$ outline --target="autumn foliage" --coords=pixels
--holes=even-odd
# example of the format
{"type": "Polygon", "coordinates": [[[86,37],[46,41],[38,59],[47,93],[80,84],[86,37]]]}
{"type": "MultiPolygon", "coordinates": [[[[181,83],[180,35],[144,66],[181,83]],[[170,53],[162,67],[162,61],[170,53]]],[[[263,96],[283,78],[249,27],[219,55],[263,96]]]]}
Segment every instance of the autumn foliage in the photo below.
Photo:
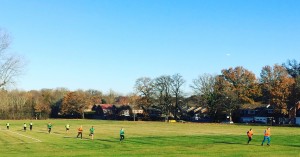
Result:
{"type": "Polygon", "coordinates": [[[295,61],[282,65],[266,66],[262,68],[259,79],[254,73],[241,66],[227,68],[222,70],[219,75],[211,75],[207,74],[200,76],[194,80],[191,86],[194,95],[187,97],[187,93],[183,92],[185,81],[182,76],[178,74],[172,75],[165,75],[152,79],[148,77],[142,77],[137,79],[134,87],[135,92],[125,96],[111,90],[106,94],[96,90],[89,90],[85,91],[81,90],[74,91],[70,91],[64,88],[35,90],[29,91],[20,91],[16,90],[8,91],[4,89],[0,90],[0,118],[7,119],[12,119],[33,118],[42,119],[52,117],[80,117],[84,118],[85,109],[91,108],[93,106],[98,106],[102,103],[125,105],[129,105],[135,109],[146,109],[153,108],[161,110],[164,115],[179,118],[182,116],[186,116],[185,112],[190,106],[208,108],[208,115],[217,119],[223,114],[230,115],[237,111],[241,105],[245,104],[249,105],[268,104],[272,106],[275,110],[276,115],[285,115],[290,114],[289,111],[298,109],[300,98],[300,65],[295,61]]]}

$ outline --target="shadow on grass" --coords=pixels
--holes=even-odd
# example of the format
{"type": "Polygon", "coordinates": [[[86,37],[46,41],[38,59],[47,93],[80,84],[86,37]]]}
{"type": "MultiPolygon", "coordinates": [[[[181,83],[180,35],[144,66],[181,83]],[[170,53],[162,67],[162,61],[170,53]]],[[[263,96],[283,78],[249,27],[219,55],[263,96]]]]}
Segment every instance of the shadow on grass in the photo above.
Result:
{"type": "Polygon", "coordinates": [[[87,137],[82,137],[82,138],[75,136],[64,136],[63,138],[69,139],[73,139],[84,140],[91,140],[92,142],[92,139],[87,137]]]}
{"type": "Polygon", "coordinates": [[[104,139],[94,139],[94,140],[106,142],[110,142],[114,143],[119,142],[118,140],[114,140],[104,139]]]}
{"type": "Polygon", "coordinates": [[[228,141],[217,141],[213,143],[227,144],[231,144],[244,145],[244,144],[236,142],[228,141]]]}
{"type": "Polygon", "coordinates": [[[286,146],[293,147],[300,148],[300,145],[294,145],[290,144],[288,145],[284,145],[286,146]]]}

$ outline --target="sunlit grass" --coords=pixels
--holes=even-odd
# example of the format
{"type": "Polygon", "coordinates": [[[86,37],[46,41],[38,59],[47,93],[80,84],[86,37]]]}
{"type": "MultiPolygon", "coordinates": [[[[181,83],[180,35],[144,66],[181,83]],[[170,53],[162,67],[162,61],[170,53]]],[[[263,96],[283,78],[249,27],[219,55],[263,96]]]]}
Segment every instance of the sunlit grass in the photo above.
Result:
{"type": "Polygon", "coordinates": [[[91,120],[54,120],[43,120],[33,121],[34,124],[33,131],[29,131],[29,126],[26,132],[23,131],[23,122],[29,124],[30,120],[6,121],[0,121],[1,126],[0,135],[0,148],[1,156],[83,156],[165,156],[300,156],[300,128],[296,127],[271,127],[272,138],[270,147],[266,146],[260,146],[263,136],[263,132],[266,126],[231,125],[225,124],[180,123],[149,122],[113,121],[91,120]],[[246,133],[249,128],[254,129],[254,135],[253,140],[250,145],[246,145],[247,139],[246,133]],[[122,126],[125,130],[125,142],[119,143],[119,131],[122,126]],[[82,124],[84,131],[82,140],[76,138],[77,132],[77,128],[82,124]],[[92,141],[88,135],[88,130],[92,125],[95,129],[95,139],[92,141]],[[46,126],[49,121],[53,124],[52,134],[48,134],[46,126]],[[71,126],[70,132],[66,133],[65,126],[68,122],[71,126]],[[5,125],[9,121],[11,125],[8,132],[5,125]]]}

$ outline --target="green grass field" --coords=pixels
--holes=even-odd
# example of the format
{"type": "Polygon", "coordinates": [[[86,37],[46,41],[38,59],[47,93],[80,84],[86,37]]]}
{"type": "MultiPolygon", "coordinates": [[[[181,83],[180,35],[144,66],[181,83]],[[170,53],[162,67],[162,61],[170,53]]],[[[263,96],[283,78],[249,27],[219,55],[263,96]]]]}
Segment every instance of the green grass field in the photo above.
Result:
{"type": "Polygon", "coordinates": [[[141,156],[170,156],[174,157],[195,156],[238,156],[251,156],[255,157],[264,156],[270,156],[274,157],[285,156],[300,156],[300,127],[271,127],[271,146],[260,146],[263,136],[263,132],[266,126],[255,126],[239,125],[217,124],[187,123],[142,122],[120,121],[84,120],[50,120],[34,120],[33,131],[29,131],[29,120],[10,120],[8,121],[0,120],[0,156],[6,157],[11,156],[34,156],[38,157],[49,156],[93,156],[97,157],[104,156],[120,156],[124,157],[141,156]],[[254,136],[250,145],[246,145],[247,139],[246,133],[249,128],[253,128],[254,132],[254,136]],[[125,142],[119,143],[119,131],[122,126],[125,130],[125,142]],[[77,132],[77,128],[83,124],[83,139],[76,138],[77,132]],[[95,128],[95,139],[91,140],[89,136],[89,128],[93,125],[95,128]],[[53,124],[52,134],[48,134],[46,126],[49,121],[53,124]],[[72,126],[67,134],[64,126],[68,123],[72,126]],[[23,123],[27,122],[27,132],[23,131],[23,123]],[[11,124],[9,130],[5,129],[7,121],[11,124]]]}

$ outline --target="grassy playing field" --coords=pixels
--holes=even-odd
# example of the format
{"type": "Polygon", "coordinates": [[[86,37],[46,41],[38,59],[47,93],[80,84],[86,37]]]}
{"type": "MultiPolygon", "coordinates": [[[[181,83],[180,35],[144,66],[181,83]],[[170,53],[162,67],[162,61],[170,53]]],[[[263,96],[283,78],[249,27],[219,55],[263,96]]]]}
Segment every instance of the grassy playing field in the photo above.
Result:
{"type": "Polygon", "coordinates": [[[263,132],[266,126],[255,126],[239,125],[217,124],[182,123],[146,122],[113,121],[91,120],[50,120],[34,120],[33,131],[29,131],[29,120],[9,120],[9,121],[0,120],[0,156],[6,157],[11,156],[34,156],[38,157],[49,156],[78,156],[82,157],[87,156],[93,156],[97,157],[104,156],[126,156],[130,157],[135,156],[174,156],[178,157],[191,156],[253,156],[257,157],[262,156],[300,156],[300,127],[271,127],[271,146],[260,146],[263,136],[263,132]],[[254,136],[250,145],[246,145],[247,139],[246,133],[249,128],[253,128],[254,132],[254,136]],[[125,130],[125,142],[119,143],[119,131],[122,126],[125,130]],[[95,139],[92,141],[88,135],[89,129],[92,125],[95,127],[95,139]],[[77,132],[77,128],[83,124],[83,139],[76,138],[77,132]],[[52,133],[48,135],[46,126],[49,121],[53,124],[52,133]],[[69,133],[66,133],[65,126],[68,122],[71,126],[69,133]],[[23,123],[27,122],[27,132],[23,131],[23,123]],[[5,129],[8,121],[11,125],[9,130],[5,129]]]}

